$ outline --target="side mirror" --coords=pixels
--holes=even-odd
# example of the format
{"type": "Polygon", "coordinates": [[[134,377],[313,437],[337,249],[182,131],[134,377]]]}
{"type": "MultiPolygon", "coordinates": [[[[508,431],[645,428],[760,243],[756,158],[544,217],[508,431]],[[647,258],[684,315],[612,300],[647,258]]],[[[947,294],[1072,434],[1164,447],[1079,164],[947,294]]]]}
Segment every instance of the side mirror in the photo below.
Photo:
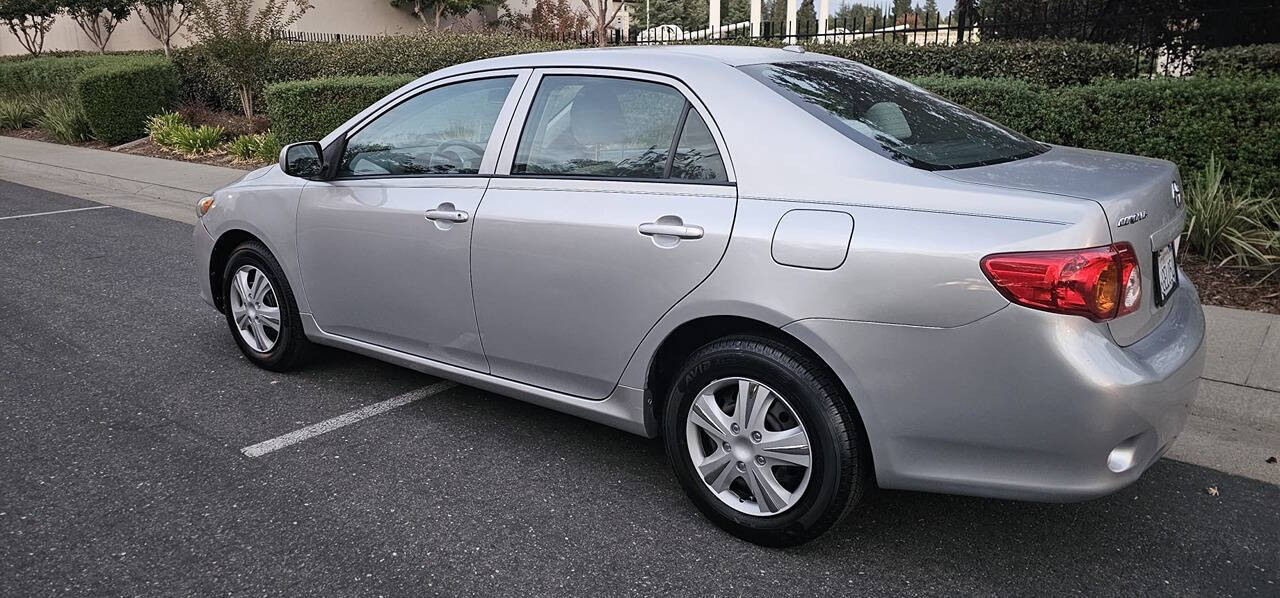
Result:
{"type": "Polygon", "coordinates": [[[319,143],[314,141],[309,141],[287,145],[281,151],[279,160],[282,171],[287,175],[302,178],[313,179],[322,175],[325,169],[322,149],[319,143]]]}

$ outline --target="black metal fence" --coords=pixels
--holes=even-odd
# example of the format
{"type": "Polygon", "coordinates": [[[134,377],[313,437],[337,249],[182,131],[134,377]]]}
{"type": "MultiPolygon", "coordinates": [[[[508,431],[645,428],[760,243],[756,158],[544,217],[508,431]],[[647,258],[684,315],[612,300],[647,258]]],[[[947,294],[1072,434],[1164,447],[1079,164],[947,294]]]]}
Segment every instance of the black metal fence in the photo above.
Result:
{"type": "MultiPolygon", "coordinates": [[[[916,12],[900,15],[877,11],[858,18],[831,17],[825,20],[796,20],[788,22],[743,22],[687,29],[669,23],[646,28],[633,26],[641,15],[632,16],[632,30],[609,29],[602,44],[595,30],[558,31],[537,27],[520,33],[544,40],[588,46],[694,43],[827,44],[872,40],[911,44],[955,44],[1002,40],[1074,40],[1125,45],[1134,51],[1136,74],[1182,74],[1200,50],[1213,47],[1280,41],[1280,0],[1262,0],[1242,6],[1243,2],[1204,3],[1210,8],[1187,8],[1185,3],[1125,2],[1121,3],[1064,0],[1039,3],[998,3],[995,8],[959,10],[947,14],[916,12]]],[[[379,36],[276,31],[279,40],[303,43],[371,40],[379,36]]]]}

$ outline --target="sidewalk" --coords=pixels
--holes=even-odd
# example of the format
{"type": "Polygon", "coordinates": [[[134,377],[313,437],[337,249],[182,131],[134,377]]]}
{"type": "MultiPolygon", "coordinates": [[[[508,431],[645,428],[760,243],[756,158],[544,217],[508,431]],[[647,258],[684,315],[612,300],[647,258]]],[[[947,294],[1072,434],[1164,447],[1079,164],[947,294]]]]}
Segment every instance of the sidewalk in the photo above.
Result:
{"type": "Polygon", "coordinates": [[[130,154],[49,143],[4,136],[0,136],[0,177],[11,182],[78,197],[180,221],[194,223],[194,205],[203,196],[242,177],[246,171],[236,169],[177,161],[130,154]]]}
{"type": "MultiPolygon", "coordinates": [[[[1280,315],[1207,306],[1207,359],[1201,390],[1192,408],[1187,428],[1169,454],[1172,458],[1274,483],[1280,483],[1280,464],[1266,464],[1266,457],[1280,456],[1280,315]]],[[[241,170],[54,144],[0,136],[0,179],[189,223],[195,222],[194,205],[200,197],[245,175],[241,170]]]]}

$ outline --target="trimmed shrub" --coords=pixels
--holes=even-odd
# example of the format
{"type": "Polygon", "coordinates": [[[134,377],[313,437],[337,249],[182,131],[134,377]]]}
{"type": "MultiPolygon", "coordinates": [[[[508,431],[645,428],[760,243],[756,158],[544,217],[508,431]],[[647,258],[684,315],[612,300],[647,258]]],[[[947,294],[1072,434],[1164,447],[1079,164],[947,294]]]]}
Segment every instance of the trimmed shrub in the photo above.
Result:
{"type": "Polygon", "coordinates": [[[48,102],[43,108],[42,114],[36,118],[35,125],[61,143],[74,143],[88,140],[90,131],[88,123],[83,113],[78,105],[70,101],[60,99],[48,102]]]}
{"type": "Polygon", "coordinates": [[[1135,73],[1135,59],[1133,51],[1122,46],[1068,41],[1005,42],[966,43],[951,46],[932,44],[920,45],[868,40],[847,44],[810,44],[807,50],[854,60],[899,77],[916,77],[934,75],[957,77],[1012,78],[1051,87],[1085,84],[1100,78],[1132,78],[1135,73]]]}
{"type": "Polygon", "coordinates": [[[0,62],[0,96],[11,96],[34,93],[42,93],[66,97],[71,95],[74,82],[81,74],[96,67],[133,59],[128,56],[100,55],[46,57],[0,62]]]}
{"type": "MultiPolygon", "coordinates": [[[[412,74],[420,76],[447,66],[484,58],[578,47],[572,44],[540,40],[517,34],[425,32],[411,35],[388,36],[365,41],[324,44],[293,44],[281,43],[273,45],[265,79],[268,85],[288,81],[335,77],[412,74]]],[[[240,107],[234,84],[198,45],[174,51],[173,56],[182,84],[182,101],[202,103],[217,109],[235,110],[240,107]]]]}
{"type": "Polygon", "coordinates": [[[1039,140],[1056,144],[1155,157],[1173,161],[1186,173],[1204,168],[1212,155],[1225,165],[1233,180],[1240,183],[1252,182],[1253,188],[1263,195],[1275,195],[1280,186],[1280,116],[1280,79],[1193,78],[1111,81],[1082,86],[1053,89],[1010,80],[924,78],[916,83],[1039,140]]]}
{"type": "Polygon", "coordinates": [[[1258,44],[1206,50],[1195,61],[1195,74],[1207,76],[1247,76],[1280,75],[1280,44],[1258,44]]]}
{"type": "Polygon", "coordinates": [[[269,86],[265,93],[272,129],[282,144],[319,139],[371,104],[416,78],[413,74],[397,76],[345,77],[287,82],[269,86]]]}
{"type": "MultiPolygon", "coordinates": [[[[809,44],[809,50],[856,60],[903,78],[939,74],[961,77],[1010,77],[1050,86],[1082,84],[1098,78],[1125,78],[1134,76],[1134,57],[1132,51],[1122,46],[1068,41],[988,42],[952,46],[907,44],[870,40],[846,44],[809,44]]],[[[369,41],[328,44],[276,44],[272,49],[266,84],[295,80],[334,77],[408,74],[421,75],[449,66],[483,58],[573,48],[574,44],[538,40],[526,36],[509,34],[440,32],[384,37],[369,41]]],[[[198,46],[176,50],[173,56],[182,84],[182,100],[207,104],[212,107],[233,110],[239,107],[234,85],[198,46]]],[[[778,46],[782,43],[753,40],[724,40],[726,44],[778,46]]]]}
{"type": "Polygon", "coordinates": [[[144,134],[147,119],[173,107],[178,95],[178,81],[176,71],[168,60],[162,58],[140,57],[101,65],[82,73],[74,82],[74,94],[83,109],[94,137],[109,143],[119,143],[139,138],[144,134]]]}

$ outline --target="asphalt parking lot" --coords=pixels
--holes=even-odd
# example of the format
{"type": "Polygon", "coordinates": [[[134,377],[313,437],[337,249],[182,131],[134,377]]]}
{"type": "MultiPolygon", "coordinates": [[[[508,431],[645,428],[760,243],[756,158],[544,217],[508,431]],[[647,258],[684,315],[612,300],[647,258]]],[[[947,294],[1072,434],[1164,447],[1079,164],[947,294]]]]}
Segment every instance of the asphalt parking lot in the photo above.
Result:
{"type": "Polygon", "coordinates": [[[661,444],[461,385],[255,458],[241,449],[440,382],[434,378],[339,351],[325,351],[301,373],[275,374],[252,367],[238,354],[221,316],[196,296],[188,225],[0,181],[0,596],[83,595],[376,595],[653,594],[737,596],[780,595],[1085,594],[1280,595],[1280,487],[1165,458],[1133,486],[1105,499],[1070,505],[1045,505],[904,492],[877,491],[834,533],[798,549],[766,550],[731,538],[701,518],[669,475],[661,444]]]}

